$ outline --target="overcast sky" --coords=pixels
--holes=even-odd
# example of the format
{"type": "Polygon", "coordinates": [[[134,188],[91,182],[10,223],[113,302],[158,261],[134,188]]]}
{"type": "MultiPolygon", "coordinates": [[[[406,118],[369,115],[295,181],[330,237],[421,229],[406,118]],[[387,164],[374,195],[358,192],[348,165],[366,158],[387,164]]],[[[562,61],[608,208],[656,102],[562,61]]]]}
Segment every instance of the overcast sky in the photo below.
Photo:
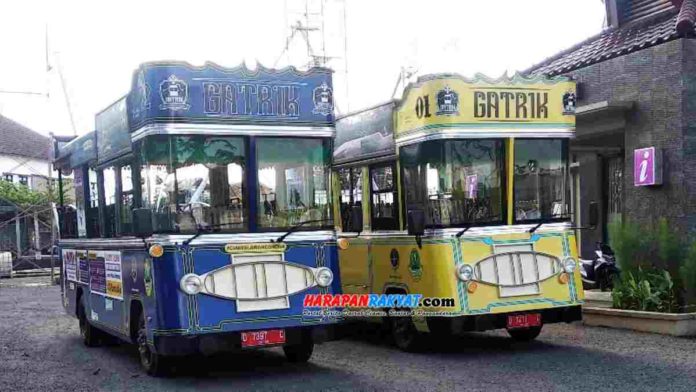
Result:
{"type": "MultiPolygon", "coordinates": [[[[128,91],[133,70],[142,62],[157,60],[183,60],[199,65],[207,60],[225,66],[235,66],[245,61],[251,68],[257,61],[267,67],[288,65],[304,66],[308,63],[307,48],[300,36],[293,39],[287,53],[283,52],[290,30],[287,26],[304,17],[299,12],[305,5],[305,0],[189,1],[25,1],[4,2],[0,9],[0,91],[24,91],[38,94],[0,93],[0,113],[42,133],[73,134],[58,67],[61,68],[78,135],[94,128],[94,115],[128,91]],[[48,29],[48,57],[45,49],[46,25],[48,29]],[[46,57],[53,69],[46,72],[46,57]]],[[[345,13],[343,0],[325,0],[323,21],[325,54],[335,57],[328,65],[336,69],[334,87],[340,111],[354,110],[390,99],[402,66],[416,68],[419,75],[436,72],[457,72],[467,76],[480,72],[492,76],[524,69],[602,30],[605,6],[601,0],[452,0],[402,1],[346,0],[345,13]]],[[[322,54],[321,30],[310,33],[311,46],[316,54],[322,54]]],[[[308,0],[309,10],[320,10],[320,0],[308,0]]],[[[315,14],[310,21],[312,27],[321,28],[321,19],[315,14]]]]}

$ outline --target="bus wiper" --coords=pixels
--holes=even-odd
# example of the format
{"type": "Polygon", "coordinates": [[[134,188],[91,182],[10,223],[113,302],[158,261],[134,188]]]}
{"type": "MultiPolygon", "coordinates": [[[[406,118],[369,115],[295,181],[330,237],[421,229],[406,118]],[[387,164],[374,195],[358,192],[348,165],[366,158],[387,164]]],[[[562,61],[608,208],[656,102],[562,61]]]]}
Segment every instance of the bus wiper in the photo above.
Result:
{"type": "MultiPolygon", "coordinates": [[[[467,223],[459,232],[454,235],[458,238],[459,238],[471,228],[478,220],[474,219],[473,221],[467,223]]],[[[482,219],[489,220],[493,218],[501,217],[500,216],[500,214],[494,214],[496,215],[491,215],[483,217],[482,219]]]]}
{"type": "MultiPolygon", "coordinates": [[[[538,223],[535,227],[531,228],[528,232],[531,234],[533,233],[540,228],[543,224],[550,223],[550,222],[544,220],[548,219],[548,216],[542,216],[542,221],[538,223]]],[[[550,216],[554,219],[561,219],[573,217],[572,216],[571,214],[562,214],[564,215],[550,216]]]]}
{"type": "Polygon", "coordinates": [[[539,223],[528,231],[528,233],[532,234],[533,233],[542,226],[545,222],[539,222],[539,223]]]}
{"type": "Polygon", "coordinates": [[[291,234],[306,224],[313,223],[325,222],[332,221],[331,219],[320,219],[318,220],[309,220],[300,222],[291,227],[286,233],[277,238],[274,242],[283,242],[284,239],[291,234]]]}
{"type": "Polygon", "coordinates": [[[183,242],[184,245],[188,245],[192,241],[198,237],[203,234],[212,232],[214,228],[219,228],[227,226],[240,224],[238,222],[226,222],[228,223],[211,224],[213,225],[203,224],[197,224],[197,231],[195,235],[188,239],[183,242]]]}
{"type": "Polygon", "coordinates": [[[208,225],[209,226],[205,226],[201,224],[197,224],[197,232],[191,237],[183,242],[183,245],[187,245],[195,239],[199,237],[201,235],[212,230],[212,226],[208,225]]]}
{"type": "Polygon", "coordinates": [[[459,238],[465,233],[472,227],[473,222],[468,224],[464,227],[464,228],[455,234],[455,237],[458,238],[459,238]]]}

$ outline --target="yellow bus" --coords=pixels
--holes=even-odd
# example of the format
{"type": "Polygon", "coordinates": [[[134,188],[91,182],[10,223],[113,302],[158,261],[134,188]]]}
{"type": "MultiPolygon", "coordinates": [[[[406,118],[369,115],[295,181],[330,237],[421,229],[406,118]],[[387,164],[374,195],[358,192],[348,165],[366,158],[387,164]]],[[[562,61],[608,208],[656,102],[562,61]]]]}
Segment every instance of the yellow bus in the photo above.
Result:
{"type": "MultiPolygon", "coordinates": [[[[407,317],[387,317],[396,346],[407,351],[417,348],[423,333],[449,334],[505,328],[516,341],[536,339],[544,324],[580,320],[583,295],[574,227],[571,222],[568,140],[575,134],[576,83],[566,78],[525,77],[520,75],[491,79],[479,74],[471,80],[455,74],[427,75],[406,87],[401,99],[337,118],[333,176],[335,216],[340,216],[340,278],[344,294],[420,294],[425,298],[445,298],[455,306],[421,308],[407,317]]],[[[592,222],[597,211],[593,205],[590,212],[592,222]]]]}

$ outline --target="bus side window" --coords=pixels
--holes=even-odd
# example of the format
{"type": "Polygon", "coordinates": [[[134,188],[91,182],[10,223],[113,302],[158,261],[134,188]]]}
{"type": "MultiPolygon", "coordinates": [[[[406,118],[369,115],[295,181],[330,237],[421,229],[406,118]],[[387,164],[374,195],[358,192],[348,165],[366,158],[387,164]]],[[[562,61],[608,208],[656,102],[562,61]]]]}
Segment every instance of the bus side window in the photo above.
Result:
{"type": "Polygon", "coordinates": [[[101,232],[100,230],[99,207],[99,197],[98,192],[99,184],[97,172],[93,169],[89,169],[87,178],[88,190],[87,199],[85,202],[85,216],[87,237],[90,238],[99,237],[101,232]]]}
{"type": "Polygon", "coordinates": [[[60,189],[62,189],[62,197],[58,200],[63,202],[58,207],[60,234],[61,238],[78,238],[78,227],[75,195],[77,190],[73,189],[75,183],[73,178],[67,176],[74,176],[72,171],[68,172],[64,171],[63,172],[59,179],[60,183],[60,189]]]}
{"type": "Polygon", "coordinates": [[[340,184],[340,200],[341,226],[344,230],[349,227],[350,211],[353,206],[357,206],[362,207],[362,197],[361,168],[340,168],[338,172],[340,184]]]}
{"type": "Polygon", "coordinates": [[[117,231],[116,222],[116,200],[117,196],[116,191],[116,184],[117,178],[116,171],[120,168],[116,167],[108,167],[103,170],[103,177],[104,207],[103,205],[104,223],[102,226],[104,237],[113,237],[117,231]]]}
{"type": "Polygon", "coordinates": [[[399,219],[398,198],[396,194],[395,177],[395,166],[392,162],[387,164],[370,168],[371,212],[371,222],[372,230],[399,230],[399,219]]]}
{"type": "MultiPolygon", "coordinates": [[[[125,165],[120,168],[120,181],[121,185],[120,190],[120,207],[119,216],[120,227],[119,234],[132,234],[132,210],[134,207],[134,200],[135,202],[134,194],[133,179],[131,165],[125,165]]],[[[117,193],[117,199],[119,196],[117,193]]]]}

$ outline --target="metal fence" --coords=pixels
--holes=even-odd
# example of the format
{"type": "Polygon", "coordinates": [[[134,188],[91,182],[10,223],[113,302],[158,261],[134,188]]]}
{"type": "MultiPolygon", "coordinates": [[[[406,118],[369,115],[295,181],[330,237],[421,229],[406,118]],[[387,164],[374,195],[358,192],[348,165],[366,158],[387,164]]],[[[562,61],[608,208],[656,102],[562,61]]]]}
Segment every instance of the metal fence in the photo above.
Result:
{"type": "Polygon", "coordinates": [[[0,200],[1,207],[0,212],[0,277],[10,277],[32,275],[43,275],[54,276],[59,259],[53,255],[53,246],[55,242],[56,232],[54,221],[54,214],[51,207],[46,205],[34,205],[26,207],[21,207],[6,200],[0,200]]]}

